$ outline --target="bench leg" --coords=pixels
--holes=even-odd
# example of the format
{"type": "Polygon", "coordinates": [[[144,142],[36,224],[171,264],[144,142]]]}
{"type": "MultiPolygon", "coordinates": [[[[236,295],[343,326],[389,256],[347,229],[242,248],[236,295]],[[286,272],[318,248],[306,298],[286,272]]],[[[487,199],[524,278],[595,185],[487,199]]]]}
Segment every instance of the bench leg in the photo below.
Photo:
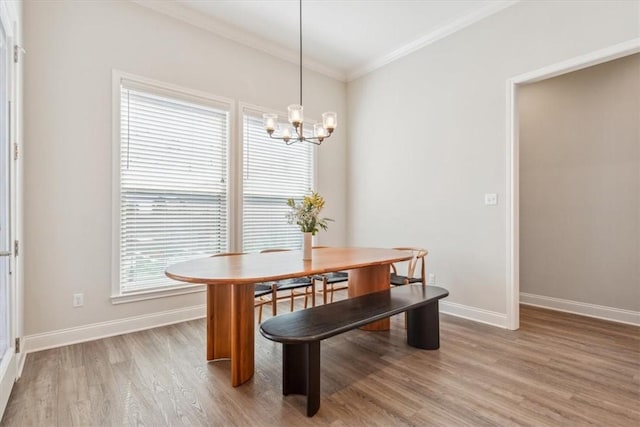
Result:
{"type": "Polygon", "coordinates": [[[439,318],[438,301],[432,303],[412,310],[407,310],[407,341],[409,345],[417,348],[434,350],[439,348],[439,318]]]}
{"type": "Polygon", "coordinates": [[[301,344],[283,344],[283,395],[296,394],[307,395],[307,416],[311,417],[316,414],[319,409],[320,403],[320,341],[301,344]]]}

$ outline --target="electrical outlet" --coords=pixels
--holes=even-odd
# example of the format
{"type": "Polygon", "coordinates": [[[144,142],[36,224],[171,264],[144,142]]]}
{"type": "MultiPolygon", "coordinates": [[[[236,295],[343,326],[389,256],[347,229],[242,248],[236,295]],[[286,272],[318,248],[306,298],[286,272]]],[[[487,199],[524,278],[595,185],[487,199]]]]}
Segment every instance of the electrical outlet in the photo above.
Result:
{"type": "Polygon", "coordinates": [[[82,307],[84,304],[84,294],[80,293],[76,293],[78,294],[73,294],[73,307],[82,307]]]}
{"type": "Polygon", "coordinates": [[[434,273],[429,273],[428,276],[428,284],[433,285],[437,284],[436,283],[436,277],[434,273]]]}

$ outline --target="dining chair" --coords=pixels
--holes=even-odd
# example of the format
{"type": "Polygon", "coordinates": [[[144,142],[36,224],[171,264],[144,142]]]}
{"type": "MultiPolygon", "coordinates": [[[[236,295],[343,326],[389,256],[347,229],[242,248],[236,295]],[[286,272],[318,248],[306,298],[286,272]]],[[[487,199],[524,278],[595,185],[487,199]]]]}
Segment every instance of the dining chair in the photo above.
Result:
{"type": "Polygon", "coordinates": [[[412,258],[408,261],[407,268],[407,275],[402,275],[398,274],[398,268],[393,263],[391,266],[392,271],[390,277],[391,285],[398,286],[416,283],[422,283],[423,286],[426,285],[425,270],[425,258],[429,251],[421,248],[407,247],[396,247],[395,250],[410,251],[412,254],[412,258]],[[416,276],[416,268],[419,262],[420,264],[420,274],[416,276]]]}
{"type": "MultiPolygon", "coordinates": [[[[410,251],[412,254],[412,258],[407,263],[407,275],[402,275],[398,274],[398,268],[393,263],[391,266],[390,282],[391,286],[399,286],[417,283],[422,283],[422,287],[426,285],[425,274],[425,258],[429,251],[421,248],[407,247],[397,247],[392,249],[404,251],[410,251]],[[420,276],[416,276],[415,270],[419,261],[421,265],[420,272],[420,276]]],[[[404,327],[407,328],[407,314],[405,311],[404,316],[404,327]]]]}
{"type": "MultiPolygon", "coordinates": [[[[259,307],[258,319],[258,323],[261,323],[262,316],[263,306],[267,304],[271,304],[277,295],[276,283],[268,284],[270,283],[255,283],[254,286],[254,296],[255,300],[254,307],[259,307]],[[264,298],[269,295],[271,295],[270,299],[264,298]]],[[[212,255],[212,257],[220,257],[233,256],[244,255],[244,253],[234,253],[230,252],[228,253],[220,253],[212,255]]],[[[273,312],[273,317],[277,314],[273,312]]]]}
{"type": "MultiPolygon", "coordinates": [[[[337,272],[332,272],[314,276],[314,281],[322,281],[322,286],[323,304],[327,304],[327,294],[330,294],[330,303],[333,303],[334,297],[334,292],[348,289],[348,273],[344,271],[339,271],[337,272]],[[345,285],[336,286],[341,283],[345,285]]],[[[314,246],[313,249],[320,249],[327,248],[327,246],[314,246]]]]}
{"type": "MultiPolygon", "coordinates": [[[[294,299],[300,296],[304,296],[304,308],[308,308],[308,298],[311,297],[311,303],[314,308],[315,306],[315,281],[310,277],[300,277],[296,278],[286,279],[275,282],[275,287],[276,291],[290,291],[290,294],[286,297],[272,299],[273,309],[272,309],[274,317],[277,313],[277,303],[278,299],[290,298],[290,311],[294,311],[294,299]],[[296,292],[296,290],[301,288],[305,289],[303,293],[296,292]]],[[[290,251],[290,249],[284,249],[275,248],[271,249],[266,249],[259,252],[261,253],[266,253],[290,251]]]]}

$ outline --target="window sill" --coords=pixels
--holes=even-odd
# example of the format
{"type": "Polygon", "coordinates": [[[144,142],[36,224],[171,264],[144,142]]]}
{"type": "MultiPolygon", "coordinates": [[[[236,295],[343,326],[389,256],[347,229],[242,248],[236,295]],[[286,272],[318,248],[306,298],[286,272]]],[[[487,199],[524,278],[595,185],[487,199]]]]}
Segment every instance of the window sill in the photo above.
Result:
{"type": "Polygon", "coordinates": [[[152,290],[132,292],[124,294],[112,295],[111,300],[112,304],[120,304],[141,301],[174,296],[195,293],[206,292],[207,287],[203,285],[193,284],[187,284],[183,285],[180,285],[169,288],[156,289],[152,290]]]}

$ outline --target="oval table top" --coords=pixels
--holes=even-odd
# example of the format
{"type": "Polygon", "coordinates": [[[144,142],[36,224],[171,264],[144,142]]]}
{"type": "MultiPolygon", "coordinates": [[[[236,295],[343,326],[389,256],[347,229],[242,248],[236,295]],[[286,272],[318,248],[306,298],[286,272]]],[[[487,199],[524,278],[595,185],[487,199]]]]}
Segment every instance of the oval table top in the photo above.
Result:
{"type": "Polygon", "coordinates": [[[281,279],[309,276],[342,270],[347,270],[410,260],[412,256],[410,252],[391,249],[372,248],[336,247],[313,248],[312,260],[306,262],[302,258],[302,251],[289,251],[262,253],[252,253],[232,256],[200,258],[170,265],[165,271],[166,275],[173,279],[189,283],[204,284],[251,284],[259,282],[282,280],[281,279]]]}

